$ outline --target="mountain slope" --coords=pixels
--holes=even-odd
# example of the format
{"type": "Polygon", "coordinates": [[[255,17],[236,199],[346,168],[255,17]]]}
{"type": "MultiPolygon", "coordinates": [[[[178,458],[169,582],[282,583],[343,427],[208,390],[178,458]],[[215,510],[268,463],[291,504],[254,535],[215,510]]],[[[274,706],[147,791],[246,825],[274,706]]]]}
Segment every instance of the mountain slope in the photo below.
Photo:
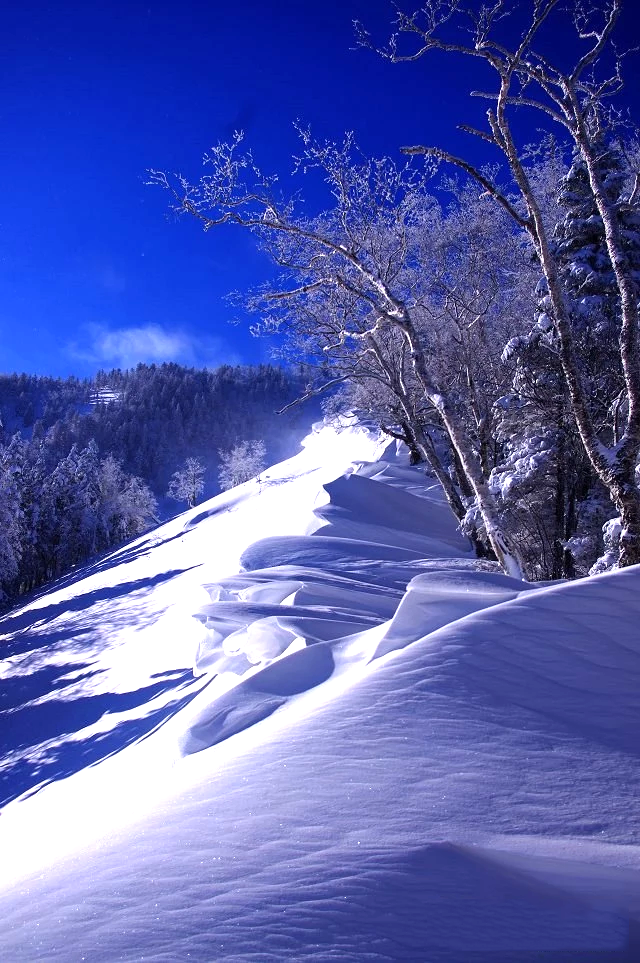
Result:
{"type": "Polygon", "coordinates": [[[50,781],[38,793],[9,802],[1,817],[0,953],[8,960],[394,960],[508,963],[637,960],[640,882],[638,724],[640,720],[640,643],[638,635],[640,572],[633,570],[548,588],[516,582],[473,560],[438,492],[364,428],[336,433],[325,427],[310,436],[301,455],[161,528],[3,620],[2,691],[12,702],[1,717],[6,799],[50,781]]]}

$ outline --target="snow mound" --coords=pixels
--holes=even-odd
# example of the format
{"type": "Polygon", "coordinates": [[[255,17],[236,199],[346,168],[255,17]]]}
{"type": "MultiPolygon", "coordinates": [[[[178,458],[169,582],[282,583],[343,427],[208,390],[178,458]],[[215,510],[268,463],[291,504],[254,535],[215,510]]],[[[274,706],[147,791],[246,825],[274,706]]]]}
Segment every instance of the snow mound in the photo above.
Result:
{"type": "Polygon", "coordinates": [[[471,558],[443,501],[420,472],[402,465],[395,448],[363,430],[318,429],[299,456],[269,470],[264,480],[205,504],[29,604],[0,624],[7,655],[1,666],[0,693],[11,700],[0,721],[14,737],[0,756],[0,767],[16,783],[26,771],[32,791],[56,763],[50,786],[6,805],[1,818],[0,958],[21,963],[210,960],[250,963],[357,961],[365,963],[635,963],[640,957],[640,635],[640,568],[555,586],[522,584],[471,558]],[[198,679],[184,677],[194,654],[198,679]]]}
{"type": "Polygon", "coordinates": [[[466,621],[443,628],[437,636],[439,646],[455,648],[456,658],[447,666],[447,684],[480,693],[488,703],[507,697],[521,709],[561,725],[563,729],[616,750],[640,758],[639,726],[640,718],[640,570],[636,567],[615,574],[522,594],[509,603],[479,612],[466,621]]]}
{"type": "Polygon", "coordinates": [[[382,543],[354,538],[332,537],[328,535],[320,539],[312,536],[294,538],[273,536],[259,541],[247,548],[241,557],[240,563],[242,568],[247,571],[257,568],[271,567],[288,564],[317,566],[338,571],[342,568],[352,569],[355,562],[360,569],[380,561],[416,559],[422,557],[419,551],[382,543]]]}
{"type": "MultiPolygon", "coordinates": [[[[354,538],[413,549],[422,555],[460,556],[469,553],[469,543],[459,532],[448,511],[442,495],[433,491],[420,498],[404,489],[399,490],[384,483],[389,474],[388,470],[371,479],[360,473],[343,476],[324,486],[330,503],[317,509],[316,514],[330,524],[315,533],[322,535],[326,533],[334,537],[354,538]]],[[[407,471],[401,472],[395,470],[395,479],[406,479],[407,471]]]]}
{"type": "Polygon", "coordinates": [[[376,658],[396,649],[404,647],[422,636],[471,613],[517,597],[535,589],[534,585],[524,583],[498,573],[452,569],[436,570],[415,576],[408,584],[406,594],[377,645],[372,657],[376,658]]]}
{"type": "MultiPolygon", "coordinates": [[[[232,689],[198,711],[196,718],[192,719],[180,743],[182,751],[186,754],[196,752],[214,745],[266,718],[286,702],[287,698],[304,692],[327,680],[333,672],[334,664],[330,648],[326,645],[318,644],[294,652],[245,679],[232,689]]],[[[207,692],[205,688],[193,705],[197,709],[200,702],[206,702],[207,692]]]]}

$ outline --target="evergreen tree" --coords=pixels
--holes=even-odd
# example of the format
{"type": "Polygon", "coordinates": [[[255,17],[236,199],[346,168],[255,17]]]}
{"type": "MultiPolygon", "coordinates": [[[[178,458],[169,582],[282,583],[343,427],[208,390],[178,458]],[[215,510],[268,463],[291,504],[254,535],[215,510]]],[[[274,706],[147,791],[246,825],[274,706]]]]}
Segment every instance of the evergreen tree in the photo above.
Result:
{"type": "MultiPolygon", "coordinates": [[[[494,482],[509,499],[512,509],[521,519],[531,518],[541,551],[533,569],[543,578],[586,574],[603,547],[602,524],[614,513],[604,487],[589,464],[572,417],[568,389],[562,368],[558,334],[552,318],[553,310],[546,280],[539,281],[536,323],[528,334],[511,338],[502,357],[516,361],[511,394],[502,400],[500,419],[504,457],[495,472],[494,482]]],[[[556,197],[562,213],[552,233],[552,251],[562,281],[576,355],[595,430],[602,445],[613,446],[619,441],[626,416],[624,382],[618,343],[621,327],[620,294],[607,248],[603,222],[595,202],[584,160],[578,154],[568,172],[561,179],[556,197]]],[[[628,172],[622,153],[616,144],[600,141],[598,147],[598,172],[605,186],[607,204],[615,211],[630,269],[640,278],[640,216],[624,199],[628,172]]]]}
{"type": "Polygon", "coordinates": [[[6,588],[15,582],[18,575],[22,552],[22,532],[21,527],[22,517],[19,481],[20,473],[20,465],[17,455],[16,446],[0,448],[0,602],[6,594],[6,588]]]}

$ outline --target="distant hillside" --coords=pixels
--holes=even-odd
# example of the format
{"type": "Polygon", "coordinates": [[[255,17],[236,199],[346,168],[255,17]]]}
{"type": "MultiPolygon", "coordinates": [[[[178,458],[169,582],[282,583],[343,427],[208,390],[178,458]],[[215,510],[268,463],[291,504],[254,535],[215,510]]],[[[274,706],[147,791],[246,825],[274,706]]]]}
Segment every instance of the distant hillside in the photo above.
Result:
{"type": "Polygon", "coordinates": [[[77,412],[82,405],[88,402],[91,390],[91,384],[88,380],[81,381],[72,377],[65,379],[23,374],[0,374],[0,441],[5,441],[16,432],[27,438],[31,436],[35,429],[36,436],[40,436],[58,421],[67,419],[77,412]]]}
{"type": "Polygon", "coordinates": [[[280,417],[276,412],[302,392],[298,379],[282,369],[267,365],[255,367],[222,367],[213,371],[188,369],[172,363],[158,366],[139,365],[135,370],[100,372],[93,381],[61,380],[18,375],[0,376],[0,415],[3,423],[0,444],[0,600],[10,600],[66,573],[70,568],[142,532],[179,509],[176,498],[192,502],[217,493],[219,461],[233,465],[234,484],[259,472],[263,464],[251,463],[250,453],[258,451],[272,464],[296,452],[312,415],[296,407],[280,417]],[[172,483],[173,498],[166,497],[169,481],[186,464],[197,466],[198,482],[194,493],[172,483]]]}
{"type": "Polygon", "coordinates": [[[266,438],[269,460],[277,461],[295,452],[312,416],[297,409],[279,416],[276,412],[301,393],[300,379],[278,366],[223,366],[214,370],[200,370],[169,363],[160,365],[139,365],[131,371],[100,371],[94,379],[84,381],[20,375],[0,375],[0,418],[3,425],[1,439],[5,444],[16,431],[25,439],[45,443],[64,457],[75,443],[80,449],[95,441],[101,455],[114,455],[126,471],[142,478],[162,498],[172,473],[187,456],[199,456],[207,468],[205,494],[217,492],[216,473],[219,449],[226,449],[245,439],[266,438]]]}

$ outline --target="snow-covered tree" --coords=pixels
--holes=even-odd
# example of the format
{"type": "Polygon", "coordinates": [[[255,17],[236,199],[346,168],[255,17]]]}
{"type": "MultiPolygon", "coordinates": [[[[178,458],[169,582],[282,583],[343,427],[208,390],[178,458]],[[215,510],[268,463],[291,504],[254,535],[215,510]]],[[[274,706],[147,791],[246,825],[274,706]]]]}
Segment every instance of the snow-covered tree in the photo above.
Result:
{"type": "Polygon", "coordinates": [[[98,465],[98,452],[94,443],[81,451],[74,444],[68,454],[58,462],[50,473],[44,478],[39,496],[39,510],[35,534],[35,546],[41,580],[55,578],[68,568],[87,558],[92,548],[94,523],[92,507],[95,500],[96,477],[98,465]]]}
{"type": "MultiPolygon", "coordinates": [[[[584,159],[577,152],[573,165],[561,184],[558,201],[564,215],[554,230],[552,250],[556,258],[568,300],[576,348],[581,361],[584,381],[590,399],[594,423],[601,439],[609,445],[616,444],[621,440],[627,404],[619,343],[622,323],[620,296],[606,241],[605,227],[595,201],[584,159]]],[[[619,144],[601,137],[594,164],[603,186],[603,191],[622,238],[623,251],[631,276],[640,279],[640,209],[628,203],[627,187],[629,171],[619,144]]]]}
{"type": "MultiPolygon", "coordinates": [[[[640,349],[639,280],[628,257],[629,235],[619,216],[620,208],[608,189],[607,174],[600,161],[603,144],[611,134],[608,101],[622,89],[621,59],[612,42],[623,0],[607,0],[601,4],[574,3],[573,10],[556,0],[539,0],[513,33],[520,38],[511,45],[505,38],[504,17],[523,13],[506,0],[464,5],[455,0],[426,0],[413,13],[398,12],[392,41],[380,52],[394,62],[419,59],[435,51],[482,60],[495,72],[496,90],[477,94],[490,101],[487,130],[465,129],[493,146],[506,160],[518,197],[514,200],[489,173],[440,148],[421,145],[403,149],[408,154],[455,165],[474,179],[532,239],[547,286],[548,309],[545,313],[557,337],[558,355],[577,432],[591,466],[605,488],[621,518],[619,566],[640,563],[640,490],[634,476],[640,448],[640,349]],[[538,112],[538,116],[563,128],[582,161],[595,208],[602,225],[605,245],[619,306],[618,354],[623,383],[621,401],[622,417],[618,442],[609,445],[600,435],[584,380],[572,322],[571,305],[534,181],[527,174],[525,156],[511,121],[512,109],[521,107],[538,112]],[[551,35],[554,15],[557,29],[573,28],[580,50],[567,67],[545,48],[545,36],[551,35]]],[[[372,46],[370,36],[360,27],[362,44],[372,46]]],[[[638,207],[632,195],[627,202],[638,207]]]]}
{"type": "Polygon", "coordinates": [[[66,455],[59,458],[54,448],[42,443],[29,443],[15,436],[7,446],[0,448],[0,592],[11,597],[34,588],[88,559],[92,554],[102,551],[147,529],[152,522],[157,521],[155,499],[145,484],[138,478],[128,475],[111,456],[101,461],[94,442],[81,449],[74,445],[66,455]]]}
{"type": "Polygon", "coordinates": [[[141,479],[126,474],[119,463],[110,455],[101,461],[97,472],[96,487],[96,500],[92,507],[95,520],[93,551],[102,550],[145,531],[152,522],[157,522],[157,503],[151,492],[141,479]]]}
{"type": "Polygon", "coordinates": [[[172,193],[175,209],[197,216],[207,228],[232,222],[249,230],[263,243],[284,272],[276,286],[253,302],[260,309],[262,330],[287,330],[327,362],[357,368],[382,331],[393,328],[404,343],[415,380],[426,402],[435,410],[453,450],[464,479],[477,502],[488,542],[505,570],[518,577],[522,573],[517,546],[503,528],[495,500],[461,412],[433,360],[422,329],[425,296],[429,295],[429,274],[422,259],[425,235],[440,209],[427,192],[428,176],[418,174],[410,164],[397,166],[389,159],[371,160],[363,157],[350,136],[340,145],[319,143],[301,130],[303,148],[300,166],[306,169],[319,168],[329,185],[335,206],[315,220],[297,214],[293,203],[276,196],[273,180],[260,174],[250,154],[240,154],[240,139],[214,147],[206,159],[208,173],[196,184],[153,171],[150,179],[172,193]]]}
{"type": "Polygon", "coordinates": [[[170,481],[167,495],[173,499],[186,502],[189,508],[193,507],[204,490],[204,481],[205,467],[198,458],[188,457],[181,468],[174,473],[170,481]]]}
{"type": "Polygon", "coordinates": [[[20,487],[21,459],[20,443],[18,439],[15,444],[0,448],[0,601],[6,596],[8,587],[17,579],[22,553],[22,528],[23,518],[20,487]]]}
{"type": "Polygon", "coordinates": [[[228,490],[247,481],[261,473],[266,466],[266,448],[263,440],[245,440],[235,445],[229,450],[219,450],[220,463],[218,473],[218,479],[221,490],[228,490]]]}
{"type": "MultiPolygon", "coordinates": [[[[511,394],[504,398],[500,414],[505,456],[496,471],[496,483],[514,500],[523,499],[520,515],[524,518],[535,499],[540,503],[535,516],[539,541],[554,546],[544,554],[554,562],[550,570],[544,561],[541,578],[586,573],[602,550],[602,525],[615,509],[606,505],[606,491],[586,456],[571,411],[570,397],[561,362],[561,349],[557,331],[549,315],[551,308],[548,285],[544,277],[539,284],[535,325],[525,336],[511,337],[503,357],[515,365],[511,394]]],[[[556,259],[565,293],[576,356],[589,402],[594,428],[603,445],[617,445],[625,415],[624,381],[618,342],[621,322],[619,296],[605,241],[604,227],[593,197],[584,162],[579,155],[556,187],[556,223],[551,232],[551,252],[556,259]]],[[[629,181],[624,156],[616,144],[603,145],[598,163],[611,205],[617,205],[619,221],[624,225],[630,267],[640,278],[640,236],[636,230],[638,215],[625,201],[625,185],[629,181]]]]}

